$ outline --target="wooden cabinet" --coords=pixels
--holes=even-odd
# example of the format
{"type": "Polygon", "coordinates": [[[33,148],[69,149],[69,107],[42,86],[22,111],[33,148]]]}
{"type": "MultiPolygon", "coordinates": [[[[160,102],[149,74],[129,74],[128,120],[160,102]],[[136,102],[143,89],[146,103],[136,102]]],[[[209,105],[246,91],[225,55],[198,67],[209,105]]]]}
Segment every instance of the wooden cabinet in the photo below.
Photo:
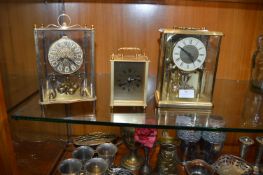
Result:
{"type": "MultiPolygon", "coordinates": [[[[256,39],[258,35],[263,33],[263,0],[191,0],[139,0],[135,1],[131,0],[114,0],[106,1],[92,0],[88,1],[72,0],[66,0],[64,4],[59,1],[52,1],[24,0],[19,2],[6,0],[0,2],[0,37],[2,42],[0,44],[0,72],[2,76],[3,87],[5,100],[8,111],[18,106],[22,102],[38,90],[37,79],[35,53],[33,35],[33,28],[34,24],[41,25],[56,23],[57,16],[64,10],[71,18],[73,24],[81,24],[94,25],[96,31],[95,40],[96,48],[95,56],[96,74],[106,74],[110,72],[109,60],[111,54],[121,47],[129,46],[142,48],[151,61],[149,74],[154,77],[157,75],[157,69],[159,49],[159,41],[160,35],[157,29],[176,26],[197,27],[205,27],[210,30],[220,31],[224,33],[219,60],[217,74],[217,79],[236,80],[249,80],[251,68],[251,57],[256,48],[256,39]]],[[[0,94],[0,115],[1,121],[0,125],[1,135],[0,140],[6,147],[0,154],[11,161],[2,161],[0,158],[0,165],[6,166],[8,171],[16,171],[10,168],[14,162],[14,154],[8,129],[4,103],[3,98],[3,94],[0,94]]],[[[93,130],[87,125],[77,125],[72,127],[72,131],[75,135],[93,130]]],[[[23,131],[29,128],[21,127],[28,124],[19,121],[15,122],[11,120],[11,132],[14,132],[13,128],[23,131]]],[[[49,133],[64,132],[65,126],[60,127],[57,132],[57,126],[47,123],[45,125],[49,133]]],[[[101,126],[102,130],[118,133],[118,129],[105,126],[101,126]]],[[[42,124],[33,121],[30,125],[37,131],[42,124]]],[[[238,137],[233,134],[233,138],[238,137]]]]}

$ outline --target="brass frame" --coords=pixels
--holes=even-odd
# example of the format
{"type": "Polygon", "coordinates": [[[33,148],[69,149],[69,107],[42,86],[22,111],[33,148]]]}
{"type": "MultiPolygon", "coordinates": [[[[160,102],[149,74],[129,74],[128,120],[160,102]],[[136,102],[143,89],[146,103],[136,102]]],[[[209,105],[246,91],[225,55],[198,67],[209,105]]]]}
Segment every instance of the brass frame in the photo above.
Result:
{"type": "MultiPolygon", "coordinates": [[[[163,42],[164,44],[163,38],[164,40],[163,35],[166,34],[176,34],[197,35],[218,36],[223,36],[223,33],[221,32],[209,31],[204,28],[197,28],[177,27],[173,27],[175,28],[165,29],[160,29],[159,32],[161,32],[161,42],[159,59],[158,72],[158,76],[156,89],[155,94],[155,98],[157,105],[157,107],[166,107],[187,108],[195,108],[206,109],[210,109],[213,107],[212,98],[211,101],[197,101],[199,102],[191,101],[186,101],[166,100],[161,100],[160,97],[161,93],[160,91],[163,84],[163,79],[162,74],[164,70],[163,65],[163,61],[162,59],[164,55],[163,51],[161,49],[163,42]]],[[[214,88],[216,70],[215,68],[214,77],[213,86],[214,88]]],[[[217,67],[218,60],[217,58],[216,67],[217,67]]],[[[218,50],[217,57],[218,57],[219,52],[218,50]]],[[[219,49],[220,51],[220,47],[219,45],[219,49]]],[[[213,91],[212,89],[212,93],[213,95],[213,91]]]]}
{"type": "Polygon", "coordinates": [[[133,51],[131,50],[138,52],[142,51],[138,48],[129,47],[125,47],[123,48],[119,48],[117,54],[112,54],[110,61],[111,69],[111,88],[110,103],[110,107],[112,108],[115,106],[141,106],[145,108],[146,108],[147,104],[147,96],[148,80],[149,60],[147,56],[144,55],[146,54],[137,53],[133,55],[126,55],[118,53],[122,50],[131,51],[133,51]],[[124,100],[114,100],[114,64],[117,62],[128,62],[141,63],[145,63],[144,74],[144,80],[145,80],[143,85],[144,89],[144,95],[143,100],[128,100],[130,99],[124,100]]]}
{"type": "MultiPolygon", "coordinates": [[[[35,24],[34,31],[34,36],[36,53],[37,67],[38,72],[39,88],[40,98],[39,102],[41,105],[54,104],[58,104],[60,103],[65,104],[77,102],[90,101],[96,101],[95,84],[94,56],[95,50],[94,39],[95,41],[95,30],[92,25],[89,29],[86,25],[84,26],[78,25],[80,24],[71,25],[71,19],[67,14],[63,13],[57,17],[57,24],[50,24],[45,27],[43,25],[38,28],[35,24]],[[41,74],[43,70],[48,68],[42,68],[41,63],[41,59],[47,59],[40,55],[40,49],[38,45],[39,41],[38,34],[42,32],[59,32],[61,33],[69,31],[77,31],[85,33],[84,40],[87,41],[87,34],[91,35],[90,36],[90,58],[91,56],[90,63],[90,81],[88,85],[87,78],[86,76],[83,80],[83,84],[85,83],[82,90],[78,89],[75,94],[70,96],[56,93],[56,98],[52,100],[48,97],[50,93],[49,90],[44,90],[43,86],[46,86],[43,84],[49,83],[49,80],[44,80],[41,74]],[[70,23],[61,22],[62,17],[67,17],[70,23]],[[83,93],[81,92],[90,94],[88,96],[84,96],[76,95],[76,93],[83,93]],[[90,90],[87,88],[90,87],[90,90]]],[[[84,73],[87,74],[86,60],[83,62],[84,68],[84,73]]]]}

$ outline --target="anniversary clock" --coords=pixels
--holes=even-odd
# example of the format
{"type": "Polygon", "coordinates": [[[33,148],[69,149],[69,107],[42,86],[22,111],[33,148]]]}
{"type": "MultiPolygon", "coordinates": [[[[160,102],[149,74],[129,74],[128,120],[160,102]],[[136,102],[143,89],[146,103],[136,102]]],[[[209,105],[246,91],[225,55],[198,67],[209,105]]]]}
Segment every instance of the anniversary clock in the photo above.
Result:
{"type": "Polygon", "coordinates": [[[118,54],[113,54],[110,60],[111,66],[111,92],[110,105],[111,107],[116,106],[141,106],[146,107],[147,89],[148,73],[149,61],[148,57],[141,53],[141,49],[137,48],[126,47],[118,49],[118,54]]]}
{"type": "Polygon", "coordinates": [[[71,21],[69,16],[65,14],[61,14],[57,20],[57,24],[51,24],[45,27],[43,26],[34,28],[34,34],[36,53],[38,73],[40,98],[40,104],[63,103],[69,103],[81,101],[95,101],[96,99],[95,93],[94,66],[94,33],[95,31],[93,27],[89,28],[85,26],[83,27],[79,25],[70,25],[71,21]],[[61,22],[63,19],[67,19],[67,22],[61,22]]]}
{"type": "Polygon", "coordinates": [[[215,76],[217,68],[221,39],[223,34],[220,32],[209,31],[205,29],[190,28],[186,28],[178,27],[180,28],[168,29],[161,29],[161,38],[159,63],[157,89],[155,95],[158,107],[172,107],[195,108],[212,108],[212,99],[215,76]]]}

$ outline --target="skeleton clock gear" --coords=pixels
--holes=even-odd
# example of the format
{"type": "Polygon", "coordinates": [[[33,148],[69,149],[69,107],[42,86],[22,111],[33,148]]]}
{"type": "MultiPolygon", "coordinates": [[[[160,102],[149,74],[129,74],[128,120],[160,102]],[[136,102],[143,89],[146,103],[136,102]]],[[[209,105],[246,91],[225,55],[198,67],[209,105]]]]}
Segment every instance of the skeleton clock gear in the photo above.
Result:
{"type": "Polygon", "coordinates": [[[96,101],[95,91],[94,68],[94,28],[83,27],[79,25],[70,25],[71,21],[69,16],[65,14],[61,14],[57,20],[58,25],[51,24],[46,27],[35,28],[34,31],[35,45],[36,51],[40,93],[40,104],[63,103],[71,103],[81,101],[96,101]],[[62,18],[64,19],[68,19],[68,23],[64,22],[60,22],[62,18]]]}
{"type": "Polygon", "coordinates": [[[141,54],[141,50],[138,48],[128,47],[118,49],[118,54],[113,54],[110,61],[111,63],[111,96],[110,105],[111,107],[116,106],[141,106],[146,107],[147,88],[149,60],[145,55],[141,54]]]}
{"type": "Polygon", "coordinates": [[[157,89],[155,95],[158,107],[171,107],[194,108],[212,108],[212,99],[215,76],[216,72],[221,40],[223,34],[220,32],[215,32],[204,29],[178,27],[180,28],[166,29],[161,29],[161,39],[159,63],[157,89]]]}

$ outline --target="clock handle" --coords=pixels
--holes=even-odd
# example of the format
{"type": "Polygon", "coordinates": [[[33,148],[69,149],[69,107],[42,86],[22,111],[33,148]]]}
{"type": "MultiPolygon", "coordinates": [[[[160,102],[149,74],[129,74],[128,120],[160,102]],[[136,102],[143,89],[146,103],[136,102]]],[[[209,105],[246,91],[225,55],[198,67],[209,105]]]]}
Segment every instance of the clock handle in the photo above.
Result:
{"type": "Polygon", "coordinates": [[[60,27],[66,27],[70,26],[71,22],[71,20],[70,16],[64,13],[63,13],[59,15],[57,19],[57,22],[60,27]],[[66,23],[64,18],[67,17],[68,21],[68,23],[66,23]]]}
{"type": "Polygon", "coordinates": [[[117,53],[121,55],[122,58],[124,55],[129,56],[135,56],[136,58],[140,55],[145,55],[143,54],[142,54],[142,50],[140,48],[134,47],[121,47],[123,48],[119,48],[117,53]]]}

